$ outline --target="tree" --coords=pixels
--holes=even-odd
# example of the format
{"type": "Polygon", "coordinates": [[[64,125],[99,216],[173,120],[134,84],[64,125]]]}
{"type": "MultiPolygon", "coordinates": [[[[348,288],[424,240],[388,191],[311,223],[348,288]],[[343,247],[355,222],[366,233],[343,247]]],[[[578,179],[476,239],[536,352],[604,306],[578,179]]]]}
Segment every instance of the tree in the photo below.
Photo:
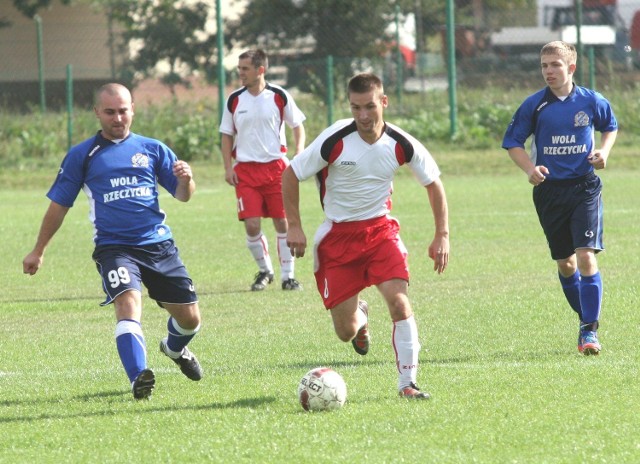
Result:
{"type": "Polygon", "coordinates": [[[386,26],[393,20],[394,7],[386,0],[349,1],[341,0],[250,0],[243,14],[235,21],[227,24],[227,34],[234,43],[253,48],[257,46],[265,49],[271,55],[271,61],[278,60],[285,63],[295,60],[305,62],[305,66],[289,66],[299,72],[304,67],[304,73],[298,76],[296,84],[303,87],[313,80],[314,75],[324,74],[324,60],[331,54],[335,59],[335,68],[338,79],[353,72],[351,68],[354,59],[380,59],[389,49],[393,38],[385,35],[386,26]]]}
{"type": "Polygon", "coordinates": [[[210,67],[210,61],[214,55],[215,37],[204,30],[210,6],[203,1],[178,3],[172,0],[144,0],[136,2],[125,0],[113,0],[108,3],[109,14],[124,27],[123,38],[126,44],[138,46],[133,57],[128,64],[134,77],[131,81],[144,77],[159,76],[162,82],[167,86],[175,97],[175,85],[191,85],[183,76],[196,69],[210,67]],[[166,72],[160,71],[158,65],[165,62],[169,68],[166,72]]]}
{"type": "Polygon", "coordinates": [[[351,1],[339,0],[250,0],[245,11],[237,21],[228,24],[228,34],[236,41],[246,45],[257,45],[270,48],[289,48],[295,46],[302,39],[312,37],[314,45],[310,55],[323,57],[329,54],[336,56],[368,56],[379,51],[382,47],[381,42],[384,30],[393,14],[393,6],[386,0],[351,1]]]}
{"type": "MultiPolygon", "coordinates": [[[[29,18],[34,18],[37,13],[40,9],[48,7],[51,4],[52,0],[13,0],[14,7],[24,15],[29,18]]],[[[70,4],[71,0],[60,0],[61,3],[66,5],[70,4]]]]}

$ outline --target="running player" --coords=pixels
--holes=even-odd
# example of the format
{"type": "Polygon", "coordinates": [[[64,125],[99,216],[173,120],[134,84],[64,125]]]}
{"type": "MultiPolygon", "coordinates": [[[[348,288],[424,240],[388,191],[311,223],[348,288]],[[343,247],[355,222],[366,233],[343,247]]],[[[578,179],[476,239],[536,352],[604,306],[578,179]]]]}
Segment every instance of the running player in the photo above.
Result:
{"type": "Polygon", "coordinates": [[[142,302],[141,297],[142,285],[146,286],[150,297],[169,313],[167,337],[160,341],[160,350],[179,366],[184,375],[195,381],[202,379],[202,366],[186,346],[199,330],[201,318],[194,286],[174,244],[171,230],[165,223],[165,213],[159,208],[157,184],[161,185],[179,201],[188,202],[195,189],[191,168],[186,162],[178,160],[173,151],[162,142],[130,132],[134,114],[131,93],[126,87],[115,83],[103,85],[96,93],[94,110],[102,128],[96,135],[71,148],[61,165],[57,178],[47,195],[51,201],[42,223],[35,247],[23,260],[23,272],[33,276],[41,267],[46,249],[82,189],[87,196],[90,206],[90,218],[95,229],[93,258],[101,276],[106,299],[101,305],[114,304],[116,317],[115,340],[120,359],[130,382],[134,398],[141,399],[150,397],[155,384],[155,374],[147,365],[146,346],[141,324],[142,302]]]}
{"type": "Polygon", "coordinates": [[[299,182],[314,176],[318,182],[326,220],[317,230],[314,240],[314,265],[317,287],[326,308],[330,310],[336,334],[344,342],[351,342],[357,354],[366,355],[369,349],[368,304],[358,297],[363,289],[375,284],[386,301],[393,324],[392,339],[398,373],[398,394],[404,398],[428,399],[431,395],[419,389],[416,383],[420,346],[416,321],[407,293],[409,278],[407,251],[399,235],[399,222],[390,215],[393,174],[403,165],[407,165],[426,189],[435,222],[435,236],[428,248],[428,254],[434,261],[434,271],[445,272],[449,257],[448,207],[439,169],[428,151],[421,143],[398,127],[383,120],[383,112],[388,103],[381,80],[373,74],[364,73],[353,76],[348,85],[348,95],[353,119],[340,120],[323,131],[313,143],[294,159],[283,175],[283,193],[289,228],[287,243],[295,257],[303,257],[308,243],[302,228],[299,207],[299,182]]]}
{"type": "Polygon", "coordinates": [[[574,84],[573,76],[576,69],[577,53],[574,46],[561,41],[547,43],[540,51],[541,68],[547,87],[526,98],[515,114],[505,134],[502,145],[516,164],[525,172],[533,187],[533,201],[550,249],[551,258],[557,262],[558,276],[566,299],[579,318],[578,351],[586,355],[598,355],[602,349],[597,336],[603,291],[603,285],[595,254],[603,250],[603,223],[602,184],[594,169],[604,169],[617,135],[618,125],[610,104],[600,93],[574,84]],[[532,135],[531,156],[525,150],[525,142],[532,135]],[[595,131],[601,132],[600,149],[595,145],[595,131]]]}

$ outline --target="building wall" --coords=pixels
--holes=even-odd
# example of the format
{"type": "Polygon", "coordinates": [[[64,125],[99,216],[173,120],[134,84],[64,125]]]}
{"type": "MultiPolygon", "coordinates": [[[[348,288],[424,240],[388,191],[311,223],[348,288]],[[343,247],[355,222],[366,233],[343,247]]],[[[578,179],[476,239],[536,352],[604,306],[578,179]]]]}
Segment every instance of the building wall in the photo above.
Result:
{"type": "MultiPolygon", "coordinates": [[[[45,79],[60,80],[65,78],[67,65],[72,65],[74,78],[83,79],[107,78],[111,76],[108,27],[106,15],[100,11],[91,9],[88,5],[77,5],[66,6],[54,0],[50,8],[42,10],[38,13],[42,19],[42,26],[44,74],[45,79]]],[[[8,27],[0,28],[0,82],[32,81],[38,79],[38,58],[36,22],[24,16],[14,8],[12,0],[0,0],[0,17],[9,20],[12,24],[8,27]]]]}
{"type": "MultiPolygon", "coordinates": [[[[53,0],[50,7],[39,11],[42,27],[42,37],[44,92],[46,108],[57,109],[65,107],[68,98],[66,80],[68,65],[71,65],[73,96],[74,105],[86,106],[91,103],[94,88],[106,82],[114,80],[115,72],[111,69],[120,65],[121,59],[117,56],[112,59],[109,43],[108,21],[104,12],[85,5],[75,4],[67,6],[53,0]]],[[[42,94],[39,77],[37,34],[36,21],[26,17],[16,10],[11,0],[0,0],[0,19],[11,22],[10,26],[0,28],[0,107],[27,111],[41,103],[42,94]]]]}

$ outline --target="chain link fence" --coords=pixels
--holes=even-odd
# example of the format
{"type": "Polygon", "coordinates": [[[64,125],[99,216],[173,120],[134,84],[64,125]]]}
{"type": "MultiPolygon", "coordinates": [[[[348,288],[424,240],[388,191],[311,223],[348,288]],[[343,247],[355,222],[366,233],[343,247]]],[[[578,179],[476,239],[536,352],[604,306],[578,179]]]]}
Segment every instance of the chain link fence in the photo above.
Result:
{"type": "MultiPolygon", "coordinates": [[[[420,105],[434,92],[446,92],[450,83],[445,3],[421,0],[385,4],[375,21],[363,14],[357,0],[326,0],[325,8],[307,21],[314,22],[313,35],[300,35],[301,23],[289,31],[272,27],[278,17],[289,18],[294,7],[317,2],[299,0],[266,2],[258,0],[208,0],[212,34],[216,27],[216,5],[220,8],[227,49],[225,66],[227,86],[234,86],[236,55],[246,48],[258,46],[266,49],[270,56],[269,79],[304,93],[311,93],[326,98],[340,99],[344,92],[344,80],[356,71],[371,70],[383,77],[389,94],[394,94],[407,112],[413,110],[401,99],[408,94],[419,95],[410,100],[420,105]],[[251,42],[242,42],[242,28],[254,28],[251,42]],[[269,14],[253,14],[257,4],[269,5],[269,14]],[[286,40],[288,34],[298,34],[297,40],[286,40]]],[[[484,88],[488,85],[517,86],[534,91],[544,85],[539,72],[539,49],[548,41],[560,39],[579,44],[581,52],[577,78],[582,85],[634,85],[638,78],[640,36],[640,0],[523,0],[519,2],[468,0],[455,2],[455,84],[457,88],[484,88]]],[[[58,110],[64,107],[69,87],[65,80],[72,79],[74,105],[88,105],[95,86],[110,80],[137,82],[123,67],[133,48],[123,53],[121,33],[103,8],[82,3],[66,6],[54,1],[37,21],[24,17],[15,9],[11,0],[0,0],[0,95],[1,107],[28,111],[39,106],[58,110]]],[[[215,69],[184,70],[193,78],[214,86],[219,81],[215,69]]],[[[205,93],[207,98],[216,99],[216,91],[205,93]]],[[[210,56],[217,55],[213,44],[210,56]]]]}

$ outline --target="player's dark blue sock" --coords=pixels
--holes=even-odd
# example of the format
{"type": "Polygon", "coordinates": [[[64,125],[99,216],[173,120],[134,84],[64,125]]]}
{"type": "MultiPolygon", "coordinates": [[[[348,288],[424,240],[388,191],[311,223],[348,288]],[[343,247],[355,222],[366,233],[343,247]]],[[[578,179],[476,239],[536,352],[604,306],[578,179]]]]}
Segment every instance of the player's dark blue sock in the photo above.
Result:
{"type": "Polygon", "coordinates": [[[140,323],[134,320],[123,319],[119,321],[116,326],[115,333],[116,343],[119,355],[124,368],[130,381],[133,382],[140,372],[146,368],[146,345],[140,323]]]}
{"type": "Polygon", "coordinates": [[[167,342],[167,346],[172,352],[181,353],[183,349],[197,333],[200,327],[199,325],[194,329],[190,330],[182,328],[173,317],[170,317],[167,324],[168,333],[167,342]]]}
{"type": "Polygon", "coordinates": [[[581,321],[582,319],[582,313],[580,295],[580,275],[577,270],[571,277],[565,277],[558,273],[559,279],[561,283],[564,294],[571,307],[578,315],[581,321]]]}
{"type": "Polygon", "coordinates": [[[582,321],[586,324],[594,322],[599,320],[603,287],[601,276],[599,272],[598,272],[592,276],[581,276],[580,281],[580,300],[582,311],[582,321]]]}

